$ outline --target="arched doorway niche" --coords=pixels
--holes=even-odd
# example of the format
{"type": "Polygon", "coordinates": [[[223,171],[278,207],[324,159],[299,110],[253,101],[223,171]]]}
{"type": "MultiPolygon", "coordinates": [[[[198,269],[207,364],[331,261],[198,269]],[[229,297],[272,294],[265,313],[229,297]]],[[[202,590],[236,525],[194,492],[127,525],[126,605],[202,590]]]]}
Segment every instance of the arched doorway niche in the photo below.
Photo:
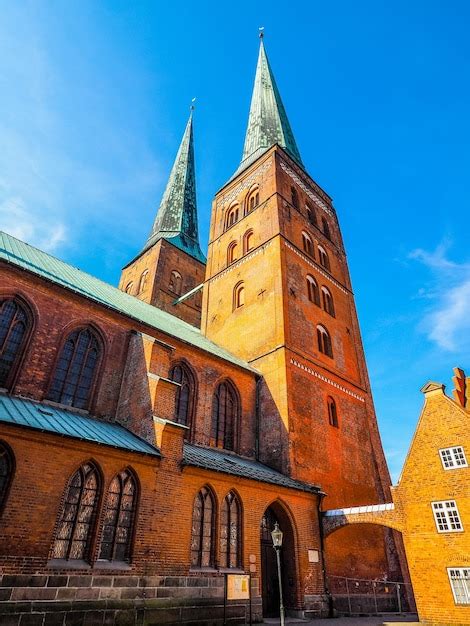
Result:
{"type": "Polygon", "coordinates": [[[260,526],[261,560],[261,591],[264,617],[279,617],[279,589],[276,556],[272,541],[271,533],[277,520],[283,533],[283,544],[281,552],[281,562],[283,597],[286,614],[299,609],[298,590],[298,565],[295,530],[291,515],[281,501],[275,501],[267,507],[262,517],[260,526]]]}

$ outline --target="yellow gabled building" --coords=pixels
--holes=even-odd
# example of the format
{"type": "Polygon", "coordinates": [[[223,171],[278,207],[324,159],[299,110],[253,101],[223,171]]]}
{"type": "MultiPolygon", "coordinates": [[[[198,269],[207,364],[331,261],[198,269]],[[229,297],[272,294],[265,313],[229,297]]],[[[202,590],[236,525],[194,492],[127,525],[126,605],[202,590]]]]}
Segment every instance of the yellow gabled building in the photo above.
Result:
{"type": "Polygon", "coordinates": [[[470,380],[461,369],[455,368],[453,398],[445,394],[445,384],[428,382],[422,389],[425,401],[398,485],[392,488],[392,502],[387,506],[375,505],[330,511],[324,513],[324,530],[327,535],[342,526],[353,523],[374,523],[388,526],[402,532],[414,594],[421,623],[436,626],[458,626],[470,623],[470,380]]]}

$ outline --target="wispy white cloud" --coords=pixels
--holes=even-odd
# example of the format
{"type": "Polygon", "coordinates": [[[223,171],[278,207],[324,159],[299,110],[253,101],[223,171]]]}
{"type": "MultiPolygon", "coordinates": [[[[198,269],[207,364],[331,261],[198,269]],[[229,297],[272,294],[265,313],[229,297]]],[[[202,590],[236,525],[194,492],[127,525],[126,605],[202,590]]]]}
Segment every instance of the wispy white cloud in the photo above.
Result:
{"type": "Polygon", "coordinates": [[[66,241],[67,237],[66,228],[64,224],[50,219],[46,219],[37,212],[31,210],[26,207],[21,197],[10,197],[0,202],[0,230],[5,231],[14,236],[46,251],[51,252],[55,251],[58,247],[66,241]]]}
{"type": "Polygon", "coordinates": [[[431,282],[427,288],[420,288],[418,296],[430,300],[430,305],[423,318],[421,326],[430,340],[445,350],[455,352],[461,351],[470,347],[470,263],[466,262],[459,263],[448,258],[448,251],[451,245],[449,241],[444,241],[435,250],[430,252],[422,249],[413,250],[409,257],[422,263],[431,271],[431,282]]]}

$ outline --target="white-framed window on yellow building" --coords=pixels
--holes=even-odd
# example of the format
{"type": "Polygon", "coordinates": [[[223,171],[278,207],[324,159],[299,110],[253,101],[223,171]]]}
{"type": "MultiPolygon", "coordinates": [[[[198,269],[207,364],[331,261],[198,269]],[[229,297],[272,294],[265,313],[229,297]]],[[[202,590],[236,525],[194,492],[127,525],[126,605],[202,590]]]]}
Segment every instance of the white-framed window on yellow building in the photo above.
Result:
{"type": "Polygon", "coordinates": [[[468,467],[468,465],[463,446],[455,446],[447,448],[443,449],[440,449],[439,452],[443,466],[445,470],[455,469],[464,467],[468,467]]]}
{"type": "Polygon", "coordinates": [[[432,502],[432,507],[437,529],[439,533],[450,532],[462,532],[464,529],[460,518],[458,509],[455,500],[447,500],[445,501],[432,502]]]}
{"type": "Polygon", "coordinates": [[[470,605],[470,568],[447,568],[449,578],[454,598],[455,604],[459,604],[470,605]]]}

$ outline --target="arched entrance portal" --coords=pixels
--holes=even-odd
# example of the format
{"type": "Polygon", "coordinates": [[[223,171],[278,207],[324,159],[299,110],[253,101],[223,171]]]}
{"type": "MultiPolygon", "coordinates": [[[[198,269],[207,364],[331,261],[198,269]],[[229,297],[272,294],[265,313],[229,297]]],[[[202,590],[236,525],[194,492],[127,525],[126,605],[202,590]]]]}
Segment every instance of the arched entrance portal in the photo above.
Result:
{"type": "Polygon", "coordinates": [[[262,603],[264,617],[279,617],[279,589],[276,556],[272,540],[271,533],[277,521],[283,533],[283,546],[281,552],[281,565],[284,606],[286,610],[296,608],[297,584],[297,578],[295,560],[295,546],[294,535],[290,519],[283,507],[278,503],[274,503],[266,509],[262,518],[260,530],[261,557],[262,603]]]}

